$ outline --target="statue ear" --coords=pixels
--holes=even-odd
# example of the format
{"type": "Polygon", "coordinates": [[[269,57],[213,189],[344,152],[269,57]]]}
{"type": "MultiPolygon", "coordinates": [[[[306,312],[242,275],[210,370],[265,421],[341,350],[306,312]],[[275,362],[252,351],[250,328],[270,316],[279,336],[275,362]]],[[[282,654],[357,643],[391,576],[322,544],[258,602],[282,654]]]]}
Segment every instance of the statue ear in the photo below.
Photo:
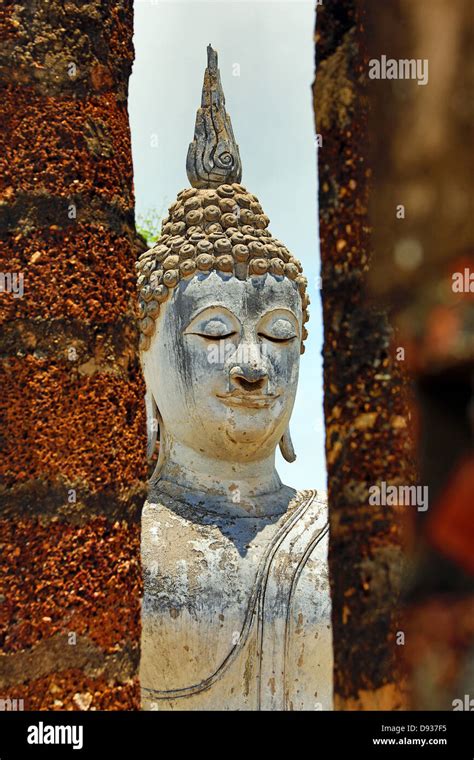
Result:
{"type": "Polygon", "coordinates": [[[285,431],[279,443],[281,453],[285,460],[290,463],[294,462],[296,460],[296,456],[291,438],[290,431],[288,426],[285,431]]]}
{"type": "Polygon", "coordinates": [[[154,398],[150,390],[147,389],[145,395],[146,420],[147,430],[147,457],[149,461],[151,459],[155,451],[158,438],[159,416],[158,409],[154,398]]]}
{"type": "Polygon", "coordinates": [[[147,423],[147,457],[150,462],[156,449],[157,443],[159,447],[158,459],[155,468],[149,481],[152,486],[158,479],[165,460],[165,439],[163,421],[155,400],[150,390],[146,389],[145,400],[147,423]]]}

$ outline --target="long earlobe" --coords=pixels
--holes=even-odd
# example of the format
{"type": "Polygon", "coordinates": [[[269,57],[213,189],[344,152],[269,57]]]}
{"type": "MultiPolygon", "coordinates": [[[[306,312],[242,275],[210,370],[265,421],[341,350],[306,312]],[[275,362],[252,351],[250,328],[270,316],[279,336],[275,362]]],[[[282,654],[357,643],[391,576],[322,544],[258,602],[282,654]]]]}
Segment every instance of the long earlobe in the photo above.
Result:
{"type": "Polygon", "coordinates": [[[157,405],[151,392],[147,388],[145,395],[146,420],[147,430],[147,457],[150,461],[155,451],[158,438],[158,429],[159,423],[157,405]]]}
{"type": "Polygon", "coordinates": [[[289,427],[288,426],[279,443],[281,453],[283,457],[287,462],[291,463],[296,460],[296,456],[291,438],[289,427]]]}
{"type": "Polygon", "coordinates": [[[149,480],[149,485],[152,486],[159,478],[165,459],[165,438],[163,422],[157,404],[150,390],[146,390],[145,401],[147,421],[147,457],[150,462],[155,452],[157,444],[159,448],[157,462],[154,470],[149,480]]]}
{"type": "Polygon", "coordinates": [[[159,480],[160,476],[165,460],[165,437],[164,433],[163,424],[160,416],[159,419],[160,435],[159,444],[158,459],[154,470],[149,480],[150,488],[159,480]]]}

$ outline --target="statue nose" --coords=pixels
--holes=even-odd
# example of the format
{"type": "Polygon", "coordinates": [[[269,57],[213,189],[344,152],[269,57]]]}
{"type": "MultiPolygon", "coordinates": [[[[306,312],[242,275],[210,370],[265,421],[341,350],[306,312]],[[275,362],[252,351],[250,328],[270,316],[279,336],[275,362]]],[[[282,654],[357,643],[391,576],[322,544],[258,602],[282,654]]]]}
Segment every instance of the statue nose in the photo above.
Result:
{"type": "Polygon", "coordinates": [[[260,392],[265,389],[267,383],[268,377],[265,369],[248,366],[235,366],[230,371],[230,382],[232,390],[244,390],[245,392],[256,393],[260,392]]]}

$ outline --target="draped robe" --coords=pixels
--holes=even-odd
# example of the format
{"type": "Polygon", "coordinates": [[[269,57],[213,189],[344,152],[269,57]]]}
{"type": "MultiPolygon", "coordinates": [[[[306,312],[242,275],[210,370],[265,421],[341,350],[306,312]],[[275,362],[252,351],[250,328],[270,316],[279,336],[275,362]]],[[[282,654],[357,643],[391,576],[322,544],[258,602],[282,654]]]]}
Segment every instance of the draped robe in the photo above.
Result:
{"type": "Polygon", "coordinates": [[[189,506],[165,491],[145,503],[142,519],[142,560],[144,576],[144,595],[142,609],[142,647],[140,673],[143,710],[332,710],[332,662],[331,613],[327,563],[328,524],[326,502],[313,491],[298,492],[283,513],[265,517],[231,516],[209,511],[205,507],[189,506]]]}

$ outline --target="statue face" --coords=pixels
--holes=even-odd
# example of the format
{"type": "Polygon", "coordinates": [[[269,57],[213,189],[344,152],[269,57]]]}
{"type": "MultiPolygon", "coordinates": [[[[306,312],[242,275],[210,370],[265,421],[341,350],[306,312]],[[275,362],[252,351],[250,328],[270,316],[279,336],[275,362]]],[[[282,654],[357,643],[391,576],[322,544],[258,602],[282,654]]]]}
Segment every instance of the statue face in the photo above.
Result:
{"type": "Polygon", "coordinates": [[[169,443],[176,441],[211,458],[230,461],[258,461],[269,456],[275,449],[289,422],[297,389],[302,321],[301,299],[296,285],[288,279],[266,275],[243,281],[213,271],[180,282],[169,300],[162,306],[151,348],[142,356],[145,378],[158,406],[169,443]]]}

